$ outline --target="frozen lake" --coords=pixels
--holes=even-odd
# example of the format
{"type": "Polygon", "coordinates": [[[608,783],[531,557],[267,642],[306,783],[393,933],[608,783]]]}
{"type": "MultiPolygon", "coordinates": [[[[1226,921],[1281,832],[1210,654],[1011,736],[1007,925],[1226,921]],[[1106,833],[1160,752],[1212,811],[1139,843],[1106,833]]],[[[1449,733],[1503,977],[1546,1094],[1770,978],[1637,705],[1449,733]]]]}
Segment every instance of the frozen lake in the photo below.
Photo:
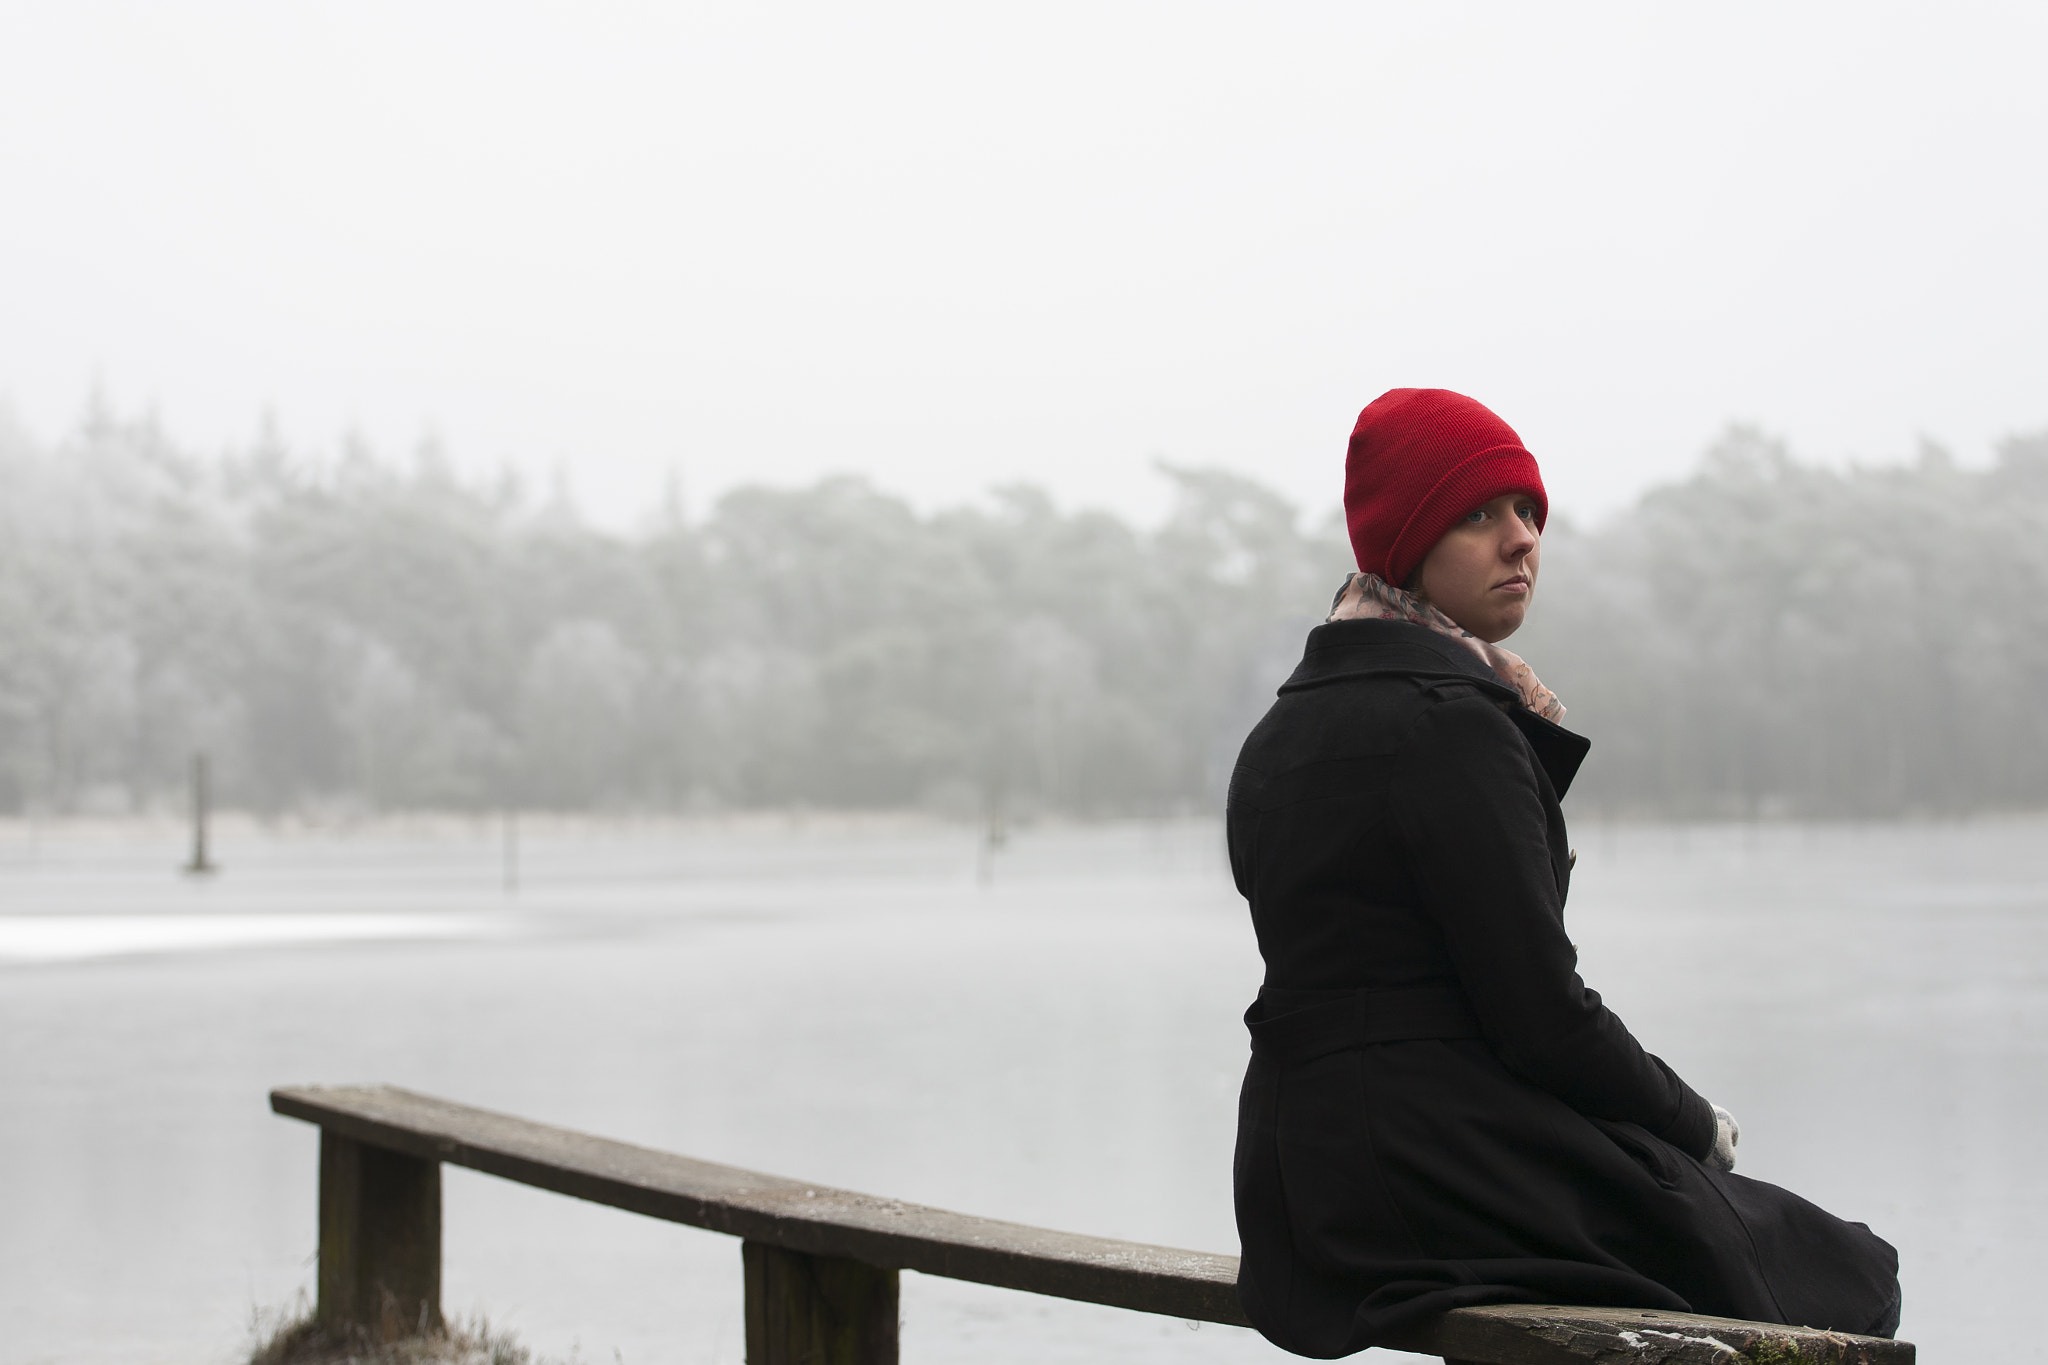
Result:
{"type": "MultiPolygon", "coordinates": [[[[251,1311],[287,1307],[312,1284],[316,1132],[267,1113],[266,1091],[281,1083],[381,1081],[705,1158],[1025,1223],[1234,1252],[1228,1168],[1244,1009],[1260,974],[1211,822],[1023,829],[980,884],[973,832],[933,821],[737,821],[526,824],[517,896],[504,891],[496,826],[453,822],[273,833],[231,823],[216,838],[224,875],[199,883],[172,874],[182,846],[171,824],[0,827],[0,1361],[226,1364],[246,1349],[251,1311]]],[[[1571,921],[1587,975],[1651,1048],[1745,1124],[1741,1168],[1871,1224],[1903,1251],[1908,1335],[1934,1360],[2048,1358],[2025,1312],[2047,1271],[2048,1166],[2037,1153],[2048,1124],[2048,822],[2016,820],[1954,825],[1687,828],[1581,825],[1571,921]]],[[[483,1312],[545,1351],[582,1360],[737,1365],[743,1348],[738,1243],[453,1170],[446,1177],[446,1306],[483,1312]]],[[[905,1362],[1281,1361],[1254,1335],[909,1276],[903,1294],[905,1362]]]]}

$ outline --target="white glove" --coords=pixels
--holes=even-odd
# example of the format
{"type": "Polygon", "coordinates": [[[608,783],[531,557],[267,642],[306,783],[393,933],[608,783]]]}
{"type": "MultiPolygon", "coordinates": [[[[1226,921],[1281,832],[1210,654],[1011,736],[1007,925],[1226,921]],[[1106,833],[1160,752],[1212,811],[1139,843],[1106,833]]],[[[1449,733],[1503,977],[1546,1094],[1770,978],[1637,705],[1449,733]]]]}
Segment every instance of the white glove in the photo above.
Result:
{"type": "Polygon", "coordinates": [[[1732,1171],[1735,1166],[1735,1150],[1740,1138],[1740,1126],[1733,1116],[1722,1107],[1714,1104],[1713,1109],[1716,1125],[1714,1146],[1705,1163],[1714,1169],[1724,1172],[1732,1171]]]}

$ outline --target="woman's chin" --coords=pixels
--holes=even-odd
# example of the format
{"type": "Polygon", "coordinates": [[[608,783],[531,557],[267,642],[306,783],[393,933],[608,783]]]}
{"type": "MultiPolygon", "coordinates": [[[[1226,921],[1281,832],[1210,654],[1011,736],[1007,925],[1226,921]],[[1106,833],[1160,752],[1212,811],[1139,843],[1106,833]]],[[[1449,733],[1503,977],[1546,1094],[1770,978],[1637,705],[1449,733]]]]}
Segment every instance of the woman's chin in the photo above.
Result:
{"type": "Polygon", "coordinates": [[[1498,644],[1507,639],[1520,629],[1525,619],[1527,610],[1526,603],[1517,603],[1490,614],[1490,619],[1485,622],[1486,629],[1473,629],[1472,633],[1489,644],[1498,644]]]}

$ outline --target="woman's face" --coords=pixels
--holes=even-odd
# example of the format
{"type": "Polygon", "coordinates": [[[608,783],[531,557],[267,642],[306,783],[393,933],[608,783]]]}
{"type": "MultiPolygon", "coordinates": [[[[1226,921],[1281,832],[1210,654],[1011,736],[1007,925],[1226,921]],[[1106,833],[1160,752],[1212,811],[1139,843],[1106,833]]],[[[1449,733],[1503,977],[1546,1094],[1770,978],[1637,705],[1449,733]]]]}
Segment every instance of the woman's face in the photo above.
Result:
{"type": "Polygon", "coordinates": [[[1522,625],[1535,587],[1540,558],[1540,535],[1536,524],[1537,502],[1527,494],[1509,493],[1482,505],[1453,527],[1426,555],[1418,571],[1420,594],[1474,636],[1492,644],[1505,639],[1522,625]]]}

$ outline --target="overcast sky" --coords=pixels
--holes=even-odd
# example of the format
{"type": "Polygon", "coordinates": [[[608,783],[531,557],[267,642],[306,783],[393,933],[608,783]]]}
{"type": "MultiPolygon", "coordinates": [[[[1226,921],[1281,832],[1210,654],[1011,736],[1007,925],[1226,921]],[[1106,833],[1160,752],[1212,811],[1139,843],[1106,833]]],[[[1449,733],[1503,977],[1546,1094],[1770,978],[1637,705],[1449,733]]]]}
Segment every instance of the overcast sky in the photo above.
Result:
{"type": "Polygon", "coordinates": [[[94,384],[199,449],[249,443],[267,409],[297,447],[331,450],[345,429],[398,456],[432,430],[466,468],[567,466],[584,507],[618,524],[653,502],[672,467],[696,510],[732,483],[858,470],[929,505],[1028,478],[1075,502],[1149,516],[1162,501],[1154,458],[1246,469],[1320,512],[1337,497],[1344,440],[1359,407],[1389,385],[1452,386],[1495,406],[1541,458],[1557,506],[1591,517],[1686,467],[1729,419],[1757,420],[1814,458],[1900,458],[1925,433],[1980,461],[2003,433],[2048,427],[2048,5],[2012,4],[1078,4],[691,5],[67,3],[0,9],[0,400],[44,439],[70,427],[94,384]]]}

